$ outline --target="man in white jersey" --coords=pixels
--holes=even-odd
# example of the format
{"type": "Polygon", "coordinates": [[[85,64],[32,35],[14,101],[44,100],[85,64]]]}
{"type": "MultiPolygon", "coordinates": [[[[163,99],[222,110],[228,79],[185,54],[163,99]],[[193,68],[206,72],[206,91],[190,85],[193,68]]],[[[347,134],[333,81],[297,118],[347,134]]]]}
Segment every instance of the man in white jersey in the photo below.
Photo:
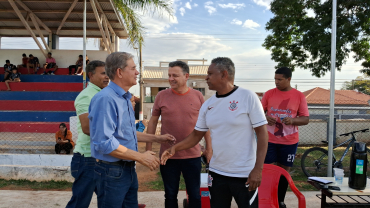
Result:
{"type": "Polygon", "coordinates": [[[211,133],[213,153],[210,163],[210,171],[208,179],[208,186],[210,191],[212,208],[221,208],[230,207],[233,196],[239,208],[258,208],[258,188],[261,182],[263,165],[267,150],[268,142],[267,123],[261,103],[257,96],[254,92],[233,85],[234,81],[235,70],[234,63],[228,58],[220,57],[213,60],[208,70],[208,74],[206,80],[210,90],[215,90],[216,94],[207,100],[201,107],[197,123],[192,133],[181,142],[164,151],[161,158],[161,164],[165,165],[167,160],[171,157],[178,151],[191,148],[197,144],[209,129],[211,133]],[[257,142],[254,135],[255,130],[257,137],[257,142]]]}

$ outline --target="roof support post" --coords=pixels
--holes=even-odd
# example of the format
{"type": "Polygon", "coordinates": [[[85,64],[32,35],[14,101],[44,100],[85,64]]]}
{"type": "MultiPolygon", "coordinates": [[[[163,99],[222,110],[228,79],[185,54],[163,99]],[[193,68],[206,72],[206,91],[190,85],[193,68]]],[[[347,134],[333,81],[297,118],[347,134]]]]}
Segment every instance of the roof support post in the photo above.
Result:
{"type": "Polygon", "coordinates": [[[114,46],[113,46],[111,37],[109,32],[107,23],[108,21],[105,15],[102,15],[103,19],[102,17],[103,21],[105,30],[105,34],[107,38],[108,43],[109,43],[110,50],[113,52],[114,52],[114,46]]]}
{"type": "MultiPolygon", "coordinates": [[[[56,34],[59,35],[59,32],[63,26],[65,22],[76,5],[78,1],[79,0],[74,0],[74,1],[65,15],[57,30],[56,34]]],[[[86,15],[86,9],[84,9],[84,15],[86,15]]]]}
{"type": "Polygon", "coordinates": [[[100,32],[102,36],[104,43],[109,54],[111,53],[110,47],[109,46],[108,41],[106,37],[105,33],[103,29],[102,22],[102,18],[99,17],[99,14],[97,10],[96,5],[94,0],[90,0],[91,6],[93,10],[95,17],[97,21],[97,23],[99,27],[100,32]]]}
{"type": "MultiPolygon", "coordinates": [[[[106,20],[108,20],[106,17],[105,13],[100,4],[97,0],[95,0],[96,2],[97,9],[101,12],[99,13],[102,13],[102,16],[104,16],[106,20]]],[[[109,21],[107,21],[107,24],[108,27],[111,33],[115,35],[115,33],[112,26],[111,25],[109,21]]],[[[114,6],[113,8],[115,8],[114,6]]]]}
{"type": "Polygon", "coordinates": [[[22,15],[20,11],[14,1],[15,0],[8,0],[9,3],[12,7],[20,19],[23,24],[29,32],[36,43],[44,56],[47,57],[47,54],[38,40],[36,36],[33,32],[28,24],[22,15]]]}
{"type": "Polygon", "coordinates": [[[115,39],[116,39],[115,42],[115,49],[117,53],[120,49],[119,50],[120,45],[120,41],[119,43],[120,39],[116,34],[115,39]]]}
{"type": "MultiPolygon", "coordinates": [[[[15,0],[23,9],[32,14],[34,14],[34,12],[33,12],[20,0],[15,0]]],[[[34,16],[39,24],[47,31],[50,33],[53,32],[38,18],[35,14],[34,16]]]]}
{"type": "Polygon", "coordinates": [[[82,66],[83,74],[83,89],[85,89],[86,85],[86,12],[87,0],[84,0],[83,13],[83,68],[82,66]]]}
{"type": "Polygon", "coordinates": [[[39,36],[41,39],[48,53],[49,51],[50,53],[50,48],[49,48],[47,43],[42,33],[35,17],[34,18],[34,14],[31,13],[30,16],[31,19],[39,35],[39,36]]]}

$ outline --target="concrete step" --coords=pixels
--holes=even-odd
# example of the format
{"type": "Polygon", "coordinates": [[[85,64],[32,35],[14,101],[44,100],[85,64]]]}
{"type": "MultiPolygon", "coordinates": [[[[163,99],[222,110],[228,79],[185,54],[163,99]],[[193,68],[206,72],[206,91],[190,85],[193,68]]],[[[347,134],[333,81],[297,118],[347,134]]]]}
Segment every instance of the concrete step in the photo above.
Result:
{"type": "Polygon", "coordinates": [[[75,101],[32,101],[12,100],[0,100],[0,111],[75,111],[74,102],[75,101]]]}
{"type": "Polygon", "coordinates": [[[63,111],[65,112],[59,111],[0,111],[0,122],[69,122],[69,118],[72,116],[76,116],[76,112],[74,111],[63,111]]]}
{"type": "MultiPolygon", "coordinates": [[[[23,79],[22,82],[16,83],[9,83],[9,85],[11,89],[11,91],[40,91],[67,92],[80,92],[83,90],[83,86],[82,82],[80,83],[63,83],[43,82],[23,82],[23,79]]],[[[5,91],[8,89],[7,88],[4,82],[0,82],[0,89],[1,91],[5,91]]]]}
{"type": "Polygon", "coordinates": [[[74,101],[77,96],[78,96],[79,92],[22,92],[11,92],[13,91],[7,92],[1,91],[0,94],[0,100],[46,100],[51,101],[53,100],[74,101]]]}

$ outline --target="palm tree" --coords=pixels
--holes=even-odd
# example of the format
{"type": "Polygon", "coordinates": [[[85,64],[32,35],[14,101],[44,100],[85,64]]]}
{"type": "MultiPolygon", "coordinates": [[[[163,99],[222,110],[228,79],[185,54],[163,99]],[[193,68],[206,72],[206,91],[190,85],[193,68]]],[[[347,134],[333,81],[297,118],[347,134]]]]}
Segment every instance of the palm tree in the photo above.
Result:
{"type": "Polygon", "coordinates": [[[137,15],[136,11],[140,11],[144,12],[151,11],[156,12],[161,15],[165,12],[167,12],[171,18],[173,14],[172,6],[171,8],[172,1],[168,0],[113,0],[116,7],[121,13],[124,20],[125,24],[129,37],[129,43],[128,41],[129,46],[134,47],[144,43],[143,34],[145,32],[145,28],[142,24],[138,14],[137,15]]]}

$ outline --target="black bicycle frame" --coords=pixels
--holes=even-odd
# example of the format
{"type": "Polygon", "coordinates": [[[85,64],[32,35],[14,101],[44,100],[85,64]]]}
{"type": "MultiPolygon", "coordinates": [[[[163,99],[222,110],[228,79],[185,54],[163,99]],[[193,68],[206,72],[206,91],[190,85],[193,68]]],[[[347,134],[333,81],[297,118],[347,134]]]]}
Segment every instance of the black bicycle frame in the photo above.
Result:
{"type": "MultiPolygon", "coordinates": [[[[333,167],[336,163],[341,162],[342,162],[344,158],[348,152],[350,148],[356,140],[354,135],[351,135],[353,136],[349,139],[337,145],[332,149],[334,149],[347,143],[348,141],[349,143],[343,154],[340,159],[341,160],[336,161],[333,165],[333,167]]],[[[333,157],[335,160],[335,156],[333,152],[333,157]]]]}

